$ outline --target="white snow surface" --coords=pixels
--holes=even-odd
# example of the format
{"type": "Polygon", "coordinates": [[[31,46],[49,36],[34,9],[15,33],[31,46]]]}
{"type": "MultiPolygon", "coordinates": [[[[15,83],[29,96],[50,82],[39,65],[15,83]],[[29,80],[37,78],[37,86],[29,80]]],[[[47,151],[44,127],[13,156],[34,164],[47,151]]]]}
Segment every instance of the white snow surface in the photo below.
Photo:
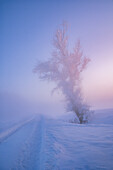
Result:
{"type": "Polygon", "coordinates": [[[36,115],[36,116],[12,127],[3,132],[0,133],[0,141],[1,139],[0,148],[0,170],[83,170],[113,170],[113,109],[108,110],[103,110],[95,112],[90,123],[82,125],[73,123],[69,123],[67,117],[65,116],[66,119],[56,119],[48,118],[44,116],[40,115],[36,115]]]}
{"type": "Polygon", "coordinates": [[[0,134],[0,143],[6,139],[7,138],[18,130],[26,124],[33,120],[33,118],[30,118],[30,119],[22,121],[22,122],[15,125],[6,130],[1,133],[0,134]]]}

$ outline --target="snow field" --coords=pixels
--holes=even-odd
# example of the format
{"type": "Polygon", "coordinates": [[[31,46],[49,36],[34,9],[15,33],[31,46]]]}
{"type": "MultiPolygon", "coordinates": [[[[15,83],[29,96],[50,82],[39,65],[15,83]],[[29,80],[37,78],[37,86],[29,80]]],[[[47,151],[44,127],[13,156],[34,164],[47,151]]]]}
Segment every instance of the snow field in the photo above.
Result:
{"type": "MultiPolygon", "coordinates": [[[[79,124],[69,123],[63,120],[54,119],[50,119],[43,116],[37,116],[33,119],[25,123],[25,125],[9,134],[6,139],[1,142],[0,147],[0,170],[80,170],[113,170],[113,124],[109,123],[108,119],[104,120],[100,124],[98,120],[96,123],[96,116],[94,122],[87,124],[81,125],[79,124]]],[[[108,114],[103,118],[109,117],[109,112],[108,114]]],[[[113,119],[113,115],[111,112],[110,115],[113,119]]]]}
{"type": "Polygon", "coordinates": [[[47,152],[46,169],[70,170],[83,169],[113,169],[113,126],[95,125],[79,125],[67,123],[59,121],[50,121],[48,130],[47,141],[46,140],[47,146],[46,145],[47,152]]]}

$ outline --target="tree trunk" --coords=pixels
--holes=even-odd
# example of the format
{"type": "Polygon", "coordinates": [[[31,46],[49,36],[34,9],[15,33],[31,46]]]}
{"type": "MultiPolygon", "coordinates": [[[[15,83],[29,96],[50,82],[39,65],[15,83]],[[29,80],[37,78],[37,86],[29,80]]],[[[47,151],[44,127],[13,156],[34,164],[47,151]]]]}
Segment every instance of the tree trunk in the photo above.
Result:
{"type": "Polygon", "coordinates": [[[83,122],[83,119],[80,114],[78,110],[79,109],[76,109],[74,110],[79,120],[80,124],[84,123],[83,122]]]}

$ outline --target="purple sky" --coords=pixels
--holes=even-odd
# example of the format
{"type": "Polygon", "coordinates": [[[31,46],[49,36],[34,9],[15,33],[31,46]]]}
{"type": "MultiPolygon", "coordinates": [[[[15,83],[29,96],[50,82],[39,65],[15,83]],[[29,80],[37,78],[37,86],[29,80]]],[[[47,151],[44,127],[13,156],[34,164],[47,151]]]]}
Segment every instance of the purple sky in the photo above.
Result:
{"type": "Polygon", "coordinates": [[[83,75],[83,92],[87,102],[91,104],[92,107],[98,108],[102,108],[113,107],[113,0],[67,0],[46,0],[48,1],[40,0],[1,0],[0,3],[0,32],[1,36],[0,41],[1,46],[0,61],[0,93],[5,94],[15,95],[19,96],[25,100],[27,100],[37,104],[38,107],[41,104],[43,108],[43,103],[49,103],[48,108],[52,103],[58,107],[62,100],[61,95],[56,94],[52,97],[50,93],[51,89],[54,85],[52,83],[42,82],[38,80],[37,76],[32,73],[32,70],[37,60],[45,60],[49,58],[53,49],[52,42],[53,37],[56,29],[65,19],[68,23],[69,46],[71,49],[78,38],[82,41],[81,42],[84,52],[91,60],[87,69],[83,75]]]}

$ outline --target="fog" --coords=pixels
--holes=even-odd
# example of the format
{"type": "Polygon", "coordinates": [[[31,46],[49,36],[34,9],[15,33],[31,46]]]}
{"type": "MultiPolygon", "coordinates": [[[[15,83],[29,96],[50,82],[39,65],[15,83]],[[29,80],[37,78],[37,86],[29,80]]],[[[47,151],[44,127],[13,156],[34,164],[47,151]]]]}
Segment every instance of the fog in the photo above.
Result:
{"type": "Polygon", "coordinates": [[[54,117],[55,118],[60,116],[61,115],[65,114],[64,106],[63,102],[59,101],[60,102],[50,101],[38,101],[36,102],[32,101],[32,102],[25,99],[24,99],[18,95],[11,94],[7,93],[1,93],[0,96],[0,120],[3,121],[18,121],[24,118],[28,118],[30,116],[38,114],[42,114],[50,117],[54,117]]]}
{"type": "Polygon", "coordinates": [[[84,97],[89,105],[94,108],[104,108],[113,107],[113,35],[113,24],[112,20],[113,12],[113,1],[80,1],[58,1],[60,2],[42,1],[24,1],[14,1],[2,1],[0,4],[0,10],[2,13],[1,17],[2,25],[0,42],[2,46],[0,58],[0,120],[11,120],[15,119],[19,120],[23,117],[29,116],[33,114],[40,114],[50,115],[54,117],[67,113],[65,111],[65,103],[63,97],[56,93],[52,97],[51,94],[52,86],[46,82],[40,82],[37,75],[34,75],[32,71],[37,61],[44,61],[51,57],[51,55],[54,49],[52,44],[55,31],[65,19],[68,24],[69,48],[72,49],[77,39],[80,39],[84,54],[91,59],[91,61],[83,75],[83,80],[82,82],[84,97]]]}

